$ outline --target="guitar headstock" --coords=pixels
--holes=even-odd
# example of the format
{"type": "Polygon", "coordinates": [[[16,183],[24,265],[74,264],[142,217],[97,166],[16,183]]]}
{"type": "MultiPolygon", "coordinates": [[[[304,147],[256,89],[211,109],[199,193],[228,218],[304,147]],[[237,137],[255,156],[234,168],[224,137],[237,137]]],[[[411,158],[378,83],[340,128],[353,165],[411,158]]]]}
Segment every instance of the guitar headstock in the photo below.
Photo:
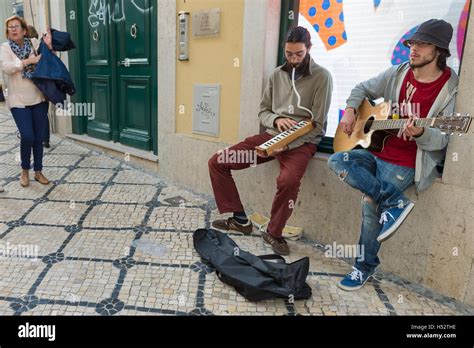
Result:
{"type": "Polygon", "coordinates": [[[454,113],[456,114],[444,115],[437,116],[433,126],[433,127],[437,128],[446,133],[453,135],[454,133],[458,133],[461,135],[468,132],[472,119],[472,117],[468,114],[454,113]]]}

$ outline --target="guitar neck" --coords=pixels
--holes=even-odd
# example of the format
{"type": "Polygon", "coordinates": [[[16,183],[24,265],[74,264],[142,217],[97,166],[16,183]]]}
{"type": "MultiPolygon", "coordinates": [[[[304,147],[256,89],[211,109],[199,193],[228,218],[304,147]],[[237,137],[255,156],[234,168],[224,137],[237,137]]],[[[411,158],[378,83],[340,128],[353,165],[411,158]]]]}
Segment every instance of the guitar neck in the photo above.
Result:
{"type": "MultiPolygon", "coordinates": [[[[386,120],[373,120],[370,129],[373,130],[382,130],[399,129],[403,127],[408,119],[388,119],[386,120]]],[[[415,127],[432,127],[437,119],[433,118],[424,118],[422,119],[415,119],[415,127]]]]}

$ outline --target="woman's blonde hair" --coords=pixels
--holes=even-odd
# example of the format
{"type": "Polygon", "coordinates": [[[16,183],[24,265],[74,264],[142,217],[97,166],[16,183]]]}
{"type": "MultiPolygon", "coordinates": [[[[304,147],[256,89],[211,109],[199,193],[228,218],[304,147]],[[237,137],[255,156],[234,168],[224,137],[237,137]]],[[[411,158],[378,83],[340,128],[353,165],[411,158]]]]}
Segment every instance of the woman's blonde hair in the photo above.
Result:
{"type": "Polygon", "coordinates": [[[26,30],[28,33],[28,26],[24,18],[21,17],[17,15],[15,15],[10,17],[5,20],[5,32],[7,40],[8,38],[8,23],[14,20],[18,20],[21,24],[22,29],[26,30]]]}

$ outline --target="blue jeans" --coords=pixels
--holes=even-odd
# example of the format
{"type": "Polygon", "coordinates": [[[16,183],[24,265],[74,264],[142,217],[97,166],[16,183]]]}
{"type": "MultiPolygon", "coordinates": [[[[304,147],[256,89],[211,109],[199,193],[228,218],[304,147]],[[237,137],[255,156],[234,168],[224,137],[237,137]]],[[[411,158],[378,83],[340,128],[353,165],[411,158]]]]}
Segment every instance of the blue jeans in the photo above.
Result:
{"type": "Polygon", "coordinates": [[[21,153],[21,165],[22,169],[27,170],[31,169],[31,154],[33,150],[34,164],[34,171],[42,171],[43,165],[43,142],[47,141],[49,129],[48,113],[49,103],[47,102],[43,102],[39,104],[22,108],[12,108],[11,112],[20,133],[21,139],[20,151],[21,153]]]}
{"type": "Polygon", "coordinates": [[[372,273],[381,262],[377,255],[381,244],[376,240],[382,229],[379,220],[382,212],[391,208],[407,205],[411,201],[404,196],[403,192],[414,183],[415,169],[392,164],[378,158],[365,149],[358,149],[347,152],[334,153],[328,160],[329,167],[345,182],[365,194],[362,203],[362,223],[359,244],[364,252],[364,257],[356,260],[355,266],[363,272],[372,273]]]}

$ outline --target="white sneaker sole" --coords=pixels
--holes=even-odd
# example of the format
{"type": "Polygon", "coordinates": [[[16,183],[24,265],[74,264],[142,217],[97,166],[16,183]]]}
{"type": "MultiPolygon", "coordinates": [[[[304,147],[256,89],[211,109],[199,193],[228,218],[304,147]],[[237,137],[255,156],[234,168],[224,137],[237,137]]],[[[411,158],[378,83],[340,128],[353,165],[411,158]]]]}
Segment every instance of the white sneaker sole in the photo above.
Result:
{"type": "Polygon", "coordinates": [[[374,276],[370,275],[364,283],[359,286],[352,287],[348,287],[343,285],[339,282],[337,285],[340,289],[347,291],[353,291],[361,289],[367,282],[367,281],[374,276]]]}
{"type": "Polygon", "coordinates": [[[414,203],[410,202],[411,203],[407,206],[403,212],[391,227],[386,231],[382,234],[377,237],[377,240],[379,243],[385,240],[391,236],[400,226],[404,221],[414,207],[414,203]]]}

